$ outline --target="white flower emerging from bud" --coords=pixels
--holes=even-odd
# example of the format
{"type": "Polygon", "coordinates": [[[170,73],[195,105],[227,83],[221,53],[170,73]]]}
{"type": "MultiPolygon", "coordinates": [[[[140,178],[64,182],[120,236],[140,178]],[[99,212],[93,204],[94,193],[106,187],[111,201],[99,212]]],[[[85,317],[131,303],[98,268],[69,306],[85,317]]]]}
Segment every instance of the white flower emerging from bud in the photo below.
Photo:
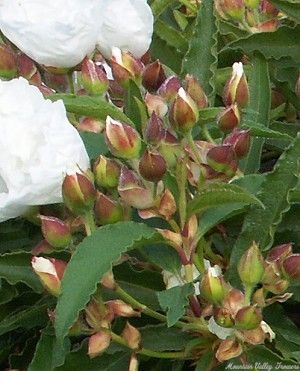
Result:
{"type": "Polygon", "coordinates": [[[4,35],[21,50],[35,61],[46,66],[61,67],[73,67],[82,61],[86,55],[90,53],[94,50],[96,43],[98,29],[99,19],[101,19],[102,9],[100,2],[97,0],[54,0],[49,1],[39,0],[2,0],[0,3],[0,28],[4,35]]]}
{"type": "Polygon", "coordinates": [[[271,343],[274,340],[276,335],[269,325],[264,321],[261,321],[260,325],[263,331],[267,336],[268,334],[269,340],[271,343]]]}
{"type": "Polygon", "coordinates": [[[218,325],[214,319],[213,315],[209,320],[208,323],[208,329],[211,333],[215,334],[218,338],[223,340],[232,335],[234,331],[234,329],[232,328],[226,328],[219,325],[218,325]]]}
{"type": "Polygon", "coordinates": [[[38,88],[29,84],[27,80],[21,78],[8,81],[0,81],[0,150],[1,154],[0,161],[0,221],[2,221],[22,215],[29,206],[62,202],[62,193],[61,189],[64,176],[67,172],[74,172],[79,169],[86,170],[89,166],[89,159],[82,141],[76,129],[71,125],[66,116],[65,108],[62,101],[52,102],[44,98],[38,88]]]}
{"type": "Polygon", "coordinates": [[[108,1],[104,1],[100,6],[102,15],[100,19],[100,28],[98,36],[98,48],[105,58],[111,58],[111,51],[112,47],[117,47],[123,51],[128,51],[138,58],[142,56],[148,49],[150,45],[153,31],[153,14],[146,0],[112,0],[108,1]]]}

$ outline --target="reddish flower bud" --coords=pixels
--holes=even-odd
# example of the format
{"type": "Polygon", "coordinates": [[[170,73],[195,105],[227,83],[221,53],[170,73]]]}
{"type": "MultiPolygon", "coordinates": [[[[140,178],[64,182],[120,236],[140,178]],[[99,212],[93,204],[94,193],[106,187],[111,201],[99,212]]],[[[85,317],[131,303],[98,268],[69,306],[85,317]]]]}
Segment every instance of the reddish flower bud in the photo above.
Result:
{"type": "Polygon", "coordinates": [[[63,182],[62,187],[62,193],[64,202],[67,207],[76,215],[81,215],[85,213],[93,207],[96,197],[96,190],[93,183],[88,177],[88,176],[82,173],[76,173],[71,175],[66,175],[63,182]]]}
{"type": "Polygon", "coordinates": [[[17,56],[18,74],[36,85],[41,85],[42,83],[41,77],[34,62],[26,55],[20,52],[17,56]]]}
{"type": "Polygon", "coordinates": [[[60,75],[51,73],[48,71],[44,71],[43,78],[43,80],[47,86],[59,92],[65,92],[67,91],[69,87],[69,83],[67,75],[60,75]]]}
{"type": "Polygon", "coordinates": [[[52,246],[56,248],[61,248],[66,247],[70,243],[71,239],[71,234],[69,226],[64,223],[63,221],[56,217],[46,216],[40,215],[41,223],[41,227],[43,235],[47,242],[52,246]]]}
{"type": "Polygon", "coordinates": [[[237,357],[242,354],[243,350],[242,345],[239,343],[237,339],[233,338],[228,338],[226,339],[221,341],[221,342],[215,354],[216,359],[220,362],[224,362],[224,361],[237,357]]]}
{"type": "Polygon", "coordinates": [[[287,257],[291,255],[292,255],[293,251],[292,250],[292,243],[286,243],[288,244],[284,244],[278,245],[272,248],[269,252],[266,258],[266,261],[271,262],[280,262],[280,263],[287,257]]]}
{"type": "Polygon", "coordinates": [[[146,150],[141,158],[139,162],[139,171],[141,176],[145,179],[149,181],[156,182],[160,181],[164,175],[166,171],[166,162],[164,159],[157,151],[146,149],[146,150]]]}
{"type": "Polygon", "coordinates": [[[139,330],[134,327],[128,322],[126,322],[126,324],[123,330],[121,335],[122,337],[126,342],[126,343],[130,349],[136,350],[139,349],[141,342],[141,335],[139,331],[139,330]]]}
{"type": "Polygon", "coordinates": [[[88,344],[88,354],[90,358],[92,358],[96,357],[102,353],[107,349],[110,344],[111,340],[111,336],[110,332],[106,331],[100,331],[91,336],[90,336],[88,344]]]}
{"type": "Polygon", "coordinates": [[[114,316],[119,317],[140,317],[140,312],[135,310],[128,304],[121,300],[117,299],[114,300],[106,301],[106,305],[109,311],[113,312],[114,316]]]}
{"type": "Polygon", "coordinates": [[[109,116],[107,116],[106,123],[106,130],[105,132],[106,142],[112,154],[116,156],[121,158],[130,159],[138,157],[141,147],[141,139],[139,133],[131,126],[113,119],[109,116]]]}
{"type": "Polygon", "coordinates": [[[253,306],[247,306],[242,308],[236,313],[235,318],[235,324],[236,328],[244,330],[251,330],[257,328],[262,320],[262,316],[261,312],[257,307],[253,306]]]}
{"type": "Polygon", "coordinates": [[[240,62],[233,64],[231,78],[227,82],[224,88],[223,95],[223,101],[226,106],[230,105],[236,102],[238,106],[242,108],[246,106],[249,100],[249,92],[248,85],[245,74],[244,75],[243,64],[240,62]]]}
{"type": "Polygon", "coordinates": [[[155,91],[159,88],[166,78],[166,76],[162,65],[159,60],[156,60],[156,61],[152,63],[145,66],[142,76],[142,83],[145,88],[150,91],[155,91]]]}
{"type": "Polygon", "coordinates": [[[77,126],[76,125],[77,130],[81,131],[82,132],[88,132],[97,133],[95,134],[101,133],[104,131],[105,125],[103,122],[97,119],[90,117],[85,117],[81,118],[77,126]]]}
{"type": "Polygon", "coordinates": [[[186,91],[189,95],[195,102],[196,103],[198,108],[201,109],[206,108],[208,105],[208,100],[206,95],[202,87],[198,81],[193,75],[187,74],[185,77],[185,89],[186,91]]]}
{"type": "Polygon", "coordinates": [[[223,277],[219,275],[215,272],[214,268],[210,268],[204,275],[200,283],[200,295],[210,303],[217,304],[221,303],[225,296],[228,291],[228,287],[223,277]]]}
{"type": "Polygon", "coordinates": [[[236,103],[224,108],[219,114],[217,120],[219,127],[222,131],[226,133],[231,131],[238,126],[239,126],[240,122],[240,113],[236,103]]]}
{"type": "Polygon", "coordinates": [[[15,77],[17,73],[17,64],[16,57],[12,49],[8,46],[4,44],[0,44],[0,77],[7,79],[11,79],[15,77]]]}
{"type": "Polygon", "coordinates": [[[62,279],[66,266],[66,262],[52,258],[48,259],[41,257],[32,257],[31,264],[34,271],[40,278],[41,282],[48,292],[55,296],[58,296],[60,292],[61,279],[62,279]]]}
{"type": "Polygon", "coordinates": [[[144,132],[144,138],[147,143],[155,145],[159,143],[163,137],[164,135],[163,124],[163,120],[154,112],[153,111],[146,125],[144,132]]]}
{"type": "Polygon", "coordinates": [[[81,65],[81,81],[83,86],[89,94],[94,95],[102,95],[107,91],[109,86],[109,82],[107,76],[105,72],[101,67],[91,60],[86,57],[83,61],[81,65]]]}
{"type": "Polygon", "coordinates": [[[115,80],[123,86],[127,86],[130,79],[135,81],[138,85],[141,81],[142,73],[144,67],[142,62],[138,59],[134,57],[131,53],[122,51],[118,47],[113,47],[112,50],[111,67],[113,76],[115,80]]]}
{"type": "Polygon", "coordinates": [[[172,101],[176,96],[179,89],[180,89],[181,85],[180,79],[176,76],[172,75],[173,76],[168,77],[162,84],[158,90],[159,95],[162,97],[168,102],[172,101]]]}
{"type": "Polygon", "coordinates": [[[93,171],[95,178],[96,185],[100,187],[109,188],[116,188],[119,182],[120,168],[121,168],[119,164],[116,160],[108,158],[102,155],[100,155],[94,163],[93,167],[93,171]]]}
{"type": "Polygon", "coordinates": [[[256,25],[253,27],[252,28],[252,32],[273,32],[277,30],[279,23],[277,19],[272,19],[265,21],[256,25]]]}
{"type": "Polygon", "coordinates": [[[216,7],[221,16],[225,18],[230,18],[237,21],[241,21],[242,20],[244,16],[245,8],[244,0],[216,0],[216,7]]]}
{"type": "Polygon", "coordinates": [[[218,145],[208,150],[206,157],[207,164],[214,170],[218,172],[226,174],[226,176],[231,177],[236,174],[237,166],[237,162],[236,155],[233,148],[229,145],[218,145]]]}
{"type": "Polygon", "coordinates": [[[180,88],[171,106],[169,114],[170,123],[175,130],[182,133],[186,133],[190,131],[199,119],[199,115],[198,108],[196,104],[191,97],[187,94],[183,88],[180,88]]]}
{"type": "Polygon", "coordinates": [[[123,213],[123,209],[121,205],[116,201],[100,192],[98,192],[94,210],[97,221],[102,225],[115,223],[119,221],[123,220],[124,216],[123,213]]]}
{"type": "Polygon", "coordinates": [[[166,102],[164,98],[158,95],[150,94],[151,93],[146,93],[145,99],[145,103],[147,107],[148,114],[150,115],[154,112],[155,114],[161,118],[162,118],[166,115],[168,111],[168,107],[166,102]]]}
{"type": "Polygon", "coordinates": [[[300,254],[292,254],[285,259],[282,264],[282,267],[285,273],[289,279],[293,279],[300,280],[300,254]]]}
{"type": "Polygon", "coordinates": [[[231,145],[237,157],[240,158],[244,156],[248,153],[250,146],[250,141],[251,139],[249,130],[245,130],[236,128],[224,139],[223,144],[227,145],[231,145]]]}
{"type": "Polygon", "coordinates": [[[260,8],[261,12],[267,15],[271,18],[273,18],[277,16],[279,12],[279,10],[272,4],[268,1],[266,0],[261,0],[261,3],[260,8]]]}
{"type": "Polygon", "coordinates": [[[53,252],[54,250],[53,246],[48,243],[45,239],[43,239],[34,246],[31,251],[31,254],[37,256],[41,254],[49,254],[53,252]]]}
{"type": "Polygon", "coordinates": [[[263,276],[264,270],[264,260],[258,246],[254,242],[249,249],[244,253],[238,263],[238,272],[241,279],[244,285],[254,286],[260,282],[263,276]]]}
{"type": "Polygon", "coordinates": [[[175,213],[177,209],[177,207],[175,199],[173,195],[170,191],[169,189],[165,189],[165,190],[160,200],[160,203],[158,207],[158,211],[160,215],[161,215],[167,220],[171,219],[172,217],[175,213]]]}

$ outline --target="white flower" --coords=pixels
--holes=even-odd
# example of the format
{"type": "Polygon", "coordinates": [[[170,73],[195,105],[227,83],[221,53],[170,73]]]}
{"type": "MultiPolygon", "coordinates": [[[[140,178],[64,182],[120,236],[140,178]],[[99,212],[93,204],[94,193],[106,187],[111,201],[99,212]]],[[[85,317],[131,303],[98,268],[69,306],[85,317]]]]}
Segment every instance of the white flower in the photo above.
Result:
{"type": "Polygon", "coordinates": [[[49,1],[39,0],[0,0],[0,28],[4,35],[21,50],[35,61],[46,66],[61,67],[73,67],[82,61],[85,56],[93,51],[95,47],[97,38],[99,21],[102,12],[99,0],[53,0],[49,1]]]}
{"type": "Polygon", "coordinates": [[[146,0],[105,0],[101,6],[102,14],[99,33],[98,36],[98,48],[105,58],[111,58],[111,51],[112,47],[117,47],[123,51],[128,51],[138,58],[142,56],[148,49],[151,42],[153,30],[153,14],[146,0]]]}
{"type": "Polygon", "coordinates": [[[52,102],[44,98],[38,88],[29,84],[27,80],[21,78],[8,81],[0,81],[0,185],[0,222],[5,220],[22,215],[28,206],[62,202],[61,188],[64,175],[68,172],[74,172],[79,169],[86,170],[89,166],[89,159],[81,139],[77,131],[69,122],[66,116],[65,108],[62,101],[52,102]]]}
{"type": "MultiPolygon", "coordinates": [[[[185,270],[184,266],[182,266],[179,272],[175,272],[175,273],[165,270],[162,271],[162,273],[163,279],[166,285],[166,289],[169,289],[173,287],[180,286],[184,285],[186,283],[185,276],[185,270]]],[[[200,275],[200,274],[198,270],[194,264],[192,267],[193,276],[193,280],[197,280],[197,279],[200,275]]],[[[199,295],[200,291],[199,290],[199,281],[194,284],[195,295],[199,295]]]]}
{"type": "Polygon", "coordinates": [[[271,343],[274,340],[276,335],[269,325],[264,321],[261,321],[260,325],[263,331],[267,336],[268,334],[269,340],[271,343]]]}

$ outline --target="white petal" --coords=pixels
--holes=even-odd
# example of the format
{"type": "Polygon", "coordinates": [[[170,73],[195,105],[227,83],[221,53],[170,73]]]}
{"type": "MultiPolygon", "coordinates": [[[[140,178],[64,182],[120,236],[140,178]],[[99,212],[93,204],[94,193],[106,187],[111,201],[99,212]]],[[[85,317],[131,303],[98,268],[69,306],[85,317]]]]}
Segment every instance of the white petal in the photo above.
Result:
{"type": "Polygon", "coordinates": [[[53,263],[48,259],[41,257],[33,257],[31,263],[33,268],[35,272],[42,273],[47,273],[53,275],[57,277],[57,273],[53,263]]]}
{"type": "Polygon", "coordinates": [[[218,338],[223,340],[225,339],[233,333],[235,331],[231,328],[226,328],[218,325],[215,321],[213,317],[211,317],[208,322],[208,328],[211,333],[215,334],[218,338]]]}

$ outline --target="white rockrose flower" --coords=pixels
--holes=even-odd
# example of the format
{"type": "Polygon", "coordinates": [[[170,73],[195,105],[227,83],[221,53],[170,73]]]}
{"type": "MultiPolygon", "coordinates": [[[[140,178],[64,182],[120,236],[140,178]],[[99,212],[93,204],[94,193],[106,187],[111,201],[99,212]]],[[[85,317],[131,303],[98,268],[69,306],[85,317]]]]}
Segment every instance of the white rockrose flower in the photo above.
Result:
{"type": "Polygon", "coordinates": [[[59,67],[73,67],[82,61],[84,57],[93,51],[95,47],[98,33],[99,20],[102,14],[101,7],[99,0],[53,0],[49,1],[39,0],[0,0],[0,29],[4,35],[22,51],[38,63],[48,66],[59,67]]]}
{"type": "Polygon", "coordinates": [[[89,159],[83,143],[77,131],[68,121],[63,101],[52,102],[44,98],[38,88],[29,84],[27,80],[20,78],[7,81],[0,81],[0,185],[0,222],[5,220],[22,215],[29,206],[61,202],[62,198],[61,187],[65,173],[75,172],[79,168],[85,171],[89,166],[89,159]]]}
{"type": "Polygon", "coordinates": [[[104,57],[110,58],[112,47],[117,47],[123,51],[128,51],[138,58],[142,56],[148,49],[151,42],[153,30],[153,14],[146,0],[102,0],[101,8],[102,10],[102,14],[98,36],[98,43],[97,47],[104,57]]]}

